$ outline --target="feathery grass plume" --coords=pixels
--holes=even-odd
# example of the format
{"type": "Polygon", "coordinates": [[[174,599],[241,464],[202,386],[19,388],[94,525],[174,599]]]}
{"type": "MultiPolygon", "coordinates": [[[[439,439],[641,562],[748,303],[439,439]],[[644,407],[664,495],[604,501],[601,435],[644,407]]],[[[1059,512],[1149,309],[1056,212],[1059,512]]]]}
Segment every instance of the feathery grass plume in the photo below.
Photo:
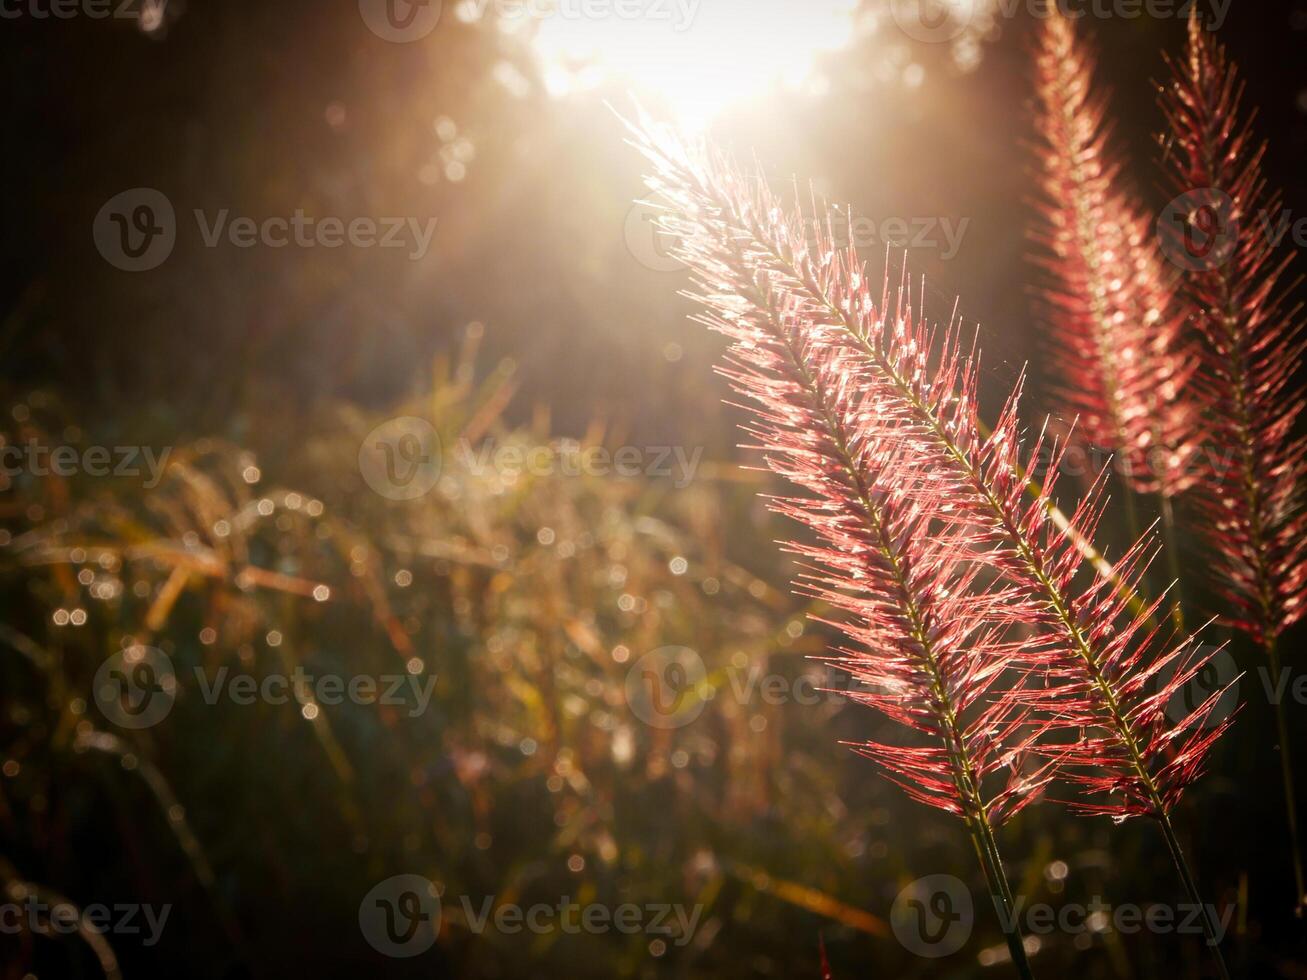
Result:
{"type": "MultiPolygon", "coordinates": [[[[898,421],[887,417],[878,386],[867,382],[865,365],[785,279],[762,265],[731,229],[732,216],[703,196],[702,207],[691,205],[695,230],[679,244],[707,311],[696,319],[732,340],[723,375],[753,403],[753,419],[746,428],[772,470],[807,493],[770,501],[774,509],[811,529],[816,543],[789,546],[807,563],[797,585],[843,614],[833,623],[850,641],[832,661],[864,685],[851,696],[926,739],[927,745],[858,744],[856,750],[873,760],[914,799],[962,817],[970,832],[1007,935],[1011,955],[1025,976],[1029,971],[992,828],[1036,800],[1053,772],[1049,761],[1028,773],[1022,762],[1043,730],[1003,678],[1023,641],[1010,639],[1014,593],[1009,586],[980,582],[971,530],[963,522],[937,521],[948,484],[935,484],[908,461],[913,443],[886,434],[898,421]]],[[[656,148],[637,132],[637,145],[663,170],[662,152],[678,152],[671,142],[656,148]]],[[[803,216],[773,214],[786,236],[802,236],[803,216]]],[[[681,167],[698,170],[688,156],[678,155],[681,167]]]]}
{"type": "MultiPolygon", "coordinates": [[[[1278,636],[1303,616],[1307,594],[1307,524],[1303,494],[1307,439],[1293,437],[1294,424],[1304,408],[1303,395],[1290,387],[1307,348],[1301,324],[1285,307],[1280,281],[1291,257],[1270,238],[1269,221],[1282,208],[1279,193],[1268,189],[1260,169],[1265,149],[1251,131],[1251,113],[1243,111],[1242,85],[1225,52],[1195,18],[1190,19],[1187,57],[1171,64],[1172,77],[1161,98],[1167,121],[1166,162],[1177,196],[1157,222],[1165,250],[1183,270],[1184,308],[1203,340],[1198,392],[1211,408],[1207,420],[1214,449],[1224,465],[1207,468],[1197,497],[1203,519],[1199,522],[1213,555],[1214,584],[1229,608],[1225,620],[1250,636],[1265,653],[1274,676],[1279,674],[1278,636]]],[[[1298,835],[1288,733],[1281,704],[1275,703],[1300,915],[1307,902],[1298,835]]]]}
{"type": "Polygon", "coordinates": [[[1185,339],[1171,281],[1158,255],[1147,214],[1123,184],[1120,165],[1114,158],[1104,99],[1093,92],[1094,58],[1064,15],[1053,11],[1043,20],[1036,60],[1038,97],[1040,218],[1031,235],[1041,248],[1036,260],[1047,281],[1040,294],[1040,313],[1048,328],[1046,348],[1061,376],[1056,396],[1069,416],[1077,417],[1081,439],[1117,452],[1127,484],[1138,493],[1158,493],[1166,503],[1197,480],[1198,412],[1182,392],[1197,368],[1197,356],[1185,339]]]}
{"type": "MultiPolygon", "coordinates": [[[[1081,808],[1121,819],[1144,814],[1157,819],[1192,898],[1199,900],[1170,822],[1170,811],[1186,787],[1199,776],[1206,756],[1229,722],[1207,727],[1215,695],[1172,726],[1165,710],[1206,661],[1182,645],[1154,659],[1158,628],[1151,622],[1161,599],[1134,612],[1129,601],[1154,551],[1147,539],[1135,544],[1119,562],[1114,578],[1078,582],[1083,554],[1076,541],[1091,538],[1102,510],[1098,492],[1091,493],[1071,517],[1054,521],[1052,499],[1062,447],[1052,446],[1048,478],[1028,500],[1025,459],[1041,458],[1042,434],[1023,460],[1017,414],[1020,384],[990,432],[980,420],[976,391],[979,369],[959,344],[956,314],[936,355],[933,332],[902,298],[894,309],[873,299],[863,264],[854,247],[836,248],[829,226],[816,229],[810,241],[801,211],[786,209],[761,180],[744,176],[716,150],[689,143],[645,120],[636,142],[656,167],[648,183],[673,212],[666,226],[677,242],[676,251],[699,281],[711,323],[730,326],[783,313],[783,322],[801,321],[824,357],[835,357],[843,376],[861,388],[859,429],[887,445],[877,452],[896,462],[887,472],[920,527],[943,526],[972,552],[969,558],[999,571],[1013,589],[989,594],[1009,606],[1004,615],[1036,629],[1034,641],[1008,651],[1010,661],[1020,661],[1052,682],[1049,690],[1024,686],[1003,696],[1023,702],[1060,727],[1090,729],[1093,735],[1049,750],[1082,791],[1114,797],[1083,802],[1081,808]]],[[[743,354],[761,356],[760,338],[742,335],[736,345],[743,354]]],[[[1213,947],[1214,926],[1205,919],[1213,947]]]]}

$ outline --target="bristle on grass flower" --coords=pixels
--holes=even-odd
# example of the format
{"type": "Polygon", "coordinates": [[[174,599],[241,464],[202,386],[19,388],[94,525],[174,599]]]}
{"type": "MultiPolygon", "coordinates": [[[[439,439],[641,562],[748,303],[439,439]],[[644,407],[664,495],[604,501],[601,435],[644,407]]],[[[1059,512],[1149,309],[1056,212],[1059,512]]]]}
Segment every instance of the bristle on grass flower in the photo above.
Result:
{"type": "MultiPolygon", "coordinates": [[[[707,322],[736,338],[735,356],[769,362],[779,357],[758,333],[758,325],[778,316],[836,368],[858,409],[852,421],[862,457],[879,465],[870,475],[899,511],[887,528],[941,534],[957,547],[948,560],[980,564],[999,573],[1007,588],[985,579],[989,622],[1020,622],[1033,631],[1031,640],[1004,649],[1006,666],[1021,665],[1051,685],[1010,687],[1000,697],[1031,706],[1046,723],[1094,734],[1047,750],[1080,789],[1096,794],[1083,808],[1121,818],[1146,814],[1158,820],[1187,886],[1193,884],[1169,823],[1172,808],[1225,728],[1205,726],[1216,702],[1211,698],[1173,726],[1165,709],[1204,661],[1179,648],[1154,661],[1157,602],[1133,612],[1130,599],[1151,555],[1147,541],[1132,546],[1113,576],[1078,585],[1085,538],[1091,538],[1102,508],[1093,492],[1070,518],[1052,519],[1059,447],[1054,447],[1049,479],[1028,499],[1027,460],[1040,456],[1042,435],[1024,459],[1019,443],[1017,386],[991,431],[978,417],[976,360],[959,343],[956,316],[937,346],[934,332],[913,310],[902,288],[892,308],[885,287],[875,299],[856,249],[835,247],[829,226],[810,235],[801,209],[785,207],[760,178],[745,176],[719,153],[644,120],[634,131],[637,145],[655,166],[648,184],[668,209],[667,229],[700,287],[696,297],[708,307],[707,322]],[[1161,673],[1180,664],[1170,678],[1151,691],[1161,673]]],[[[920,791],[937,797],[948,789],[937,782],[920,791]]],[[[834,470],[809,457],[824,481],[834,470]]],[[[979,577],[953,572],[965,584],[979,585],[979,577]]],[[[766,383],[758,394],[774,396],[776,386],[766,383]]],[[[785,436],[791,446],[803,440],[798,432],[785,436]]]]}
{"type": "Polygon", "coordinates": [[[1114,152],[1103,98],[1093,91],[1094,59],[1066,16],[1053,12],[1043,20],[1036,60],[1038,98],[1039,221],[1032,230],[1045,282],[1039,293],[1041,318],[1046,325],[1045,347],[1060,375],[1056,393],[1067,415],[1076,418],[1081,438],[1114,451],[1127,486],[1140,493],[1159,493],[1167,502],[1197,481],[1198,413],[1183,391],[1197,368],[1197,356],[1184,336],[1172,282],[1157,251],[1149,217],[1127,189],[1114,152]]]}
{"type": "MultiPolygon", "coordinates": [[[[1172,77],[1161,98],[1168,125],[1164,138],[1165,160],[1177,196],[1161,217],[1157,227],[1167,252],[1183,270],[1185,311],[1204,341],[1202,367],[1195,386],[1205,404],[1214,453],[1224,465],[1207,469],[1197,498],[1213,565],[1215,587],[1228,606],[1225,621],[1251,636],[1267,658],[1273,676],[1279,676],[1278,636],[1307,612],[1307,514],[1304,510],[1307,440],[1292,434],[1305,402],[1292,383],[1307,348],[1302,326],[1286,308],[1280,282],[1289,261],[1288,251],[1276,249],[1268,230],[1269,216],[1281,212],[1280,195],[1268,189],[1260,169],[1264,150],[1251,132],[1251,114],[1242,108],[1242,85],[1224,51],[1194,16],[1190,21],[1187,57],[1171,64],[1172,77]]],[[[1307,906],[1286,721],[1281,702],[1275,702],[1299,913],[1307,906]]]]}

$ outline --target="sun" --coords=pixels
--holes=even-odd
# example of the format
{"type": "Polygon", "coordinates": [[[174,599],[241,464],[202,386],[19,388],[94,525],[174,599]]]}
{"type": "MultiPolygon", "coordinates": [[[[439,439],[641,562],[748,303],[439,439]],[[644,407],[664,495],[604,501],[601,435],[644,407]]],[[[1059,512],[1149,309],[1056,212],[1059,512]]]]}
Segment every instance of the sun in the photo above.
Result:
{"type": "Polygon", "coordinates": [[[857,0],[563,0],[559,0],[548,15],[537,19],[532,42],[549,93],[561,97],[608,82],[625,82],[640,96],[660,105],[686,126],[702,126],[730,106],[781,88],[794,89],[821,83],[813,71],[819,55],[846,47],[855,34],[857,0]]]}

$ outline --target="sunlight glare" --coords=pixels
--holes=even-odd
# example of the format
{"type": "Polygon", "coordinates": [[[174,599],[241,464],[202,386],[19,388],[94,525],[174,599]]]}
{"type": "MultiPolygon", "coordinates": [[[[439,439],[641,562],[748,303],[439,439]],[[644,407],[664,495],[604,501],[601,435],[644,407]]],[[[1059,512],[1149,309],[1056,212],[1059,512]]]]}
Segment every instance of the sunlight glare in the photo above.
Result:
{"type": "Polygon", "coordinates": [[[557,14],[541,19],[533,41],[548,91],[557,97],[591,89],[607,79],[630,84],[638,96],[654,99],[686,125],[701,126],[732,104],[764,94],[777,85],[792,90],[821,83],[813,71],[819,55],[846,47],[854,36],[856,0],[672,0],[664,5],[644,4],[645,9],[666,8],[666,16],[629,19],[615,17],[567,18],[557,14]]]}

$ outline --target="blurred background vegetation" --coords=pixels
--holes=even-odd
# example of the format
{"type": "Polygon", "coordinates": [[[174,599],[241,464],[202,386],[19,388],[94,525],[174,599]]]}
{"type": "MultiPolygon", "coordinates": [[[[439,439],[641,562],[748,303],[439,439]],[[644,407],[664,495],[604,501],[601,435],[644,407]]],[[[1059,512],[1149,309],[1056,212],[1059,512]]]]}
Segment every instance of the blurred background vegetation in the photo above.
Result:
{"type": "MultiPolygon", "coordinates": [[[[157,947],[108,936],[123,976],[820,976],[823,941],[834,977],[1001,975],[1001,940],[965,837],[950,818],[914,805],[837,742],[876,737],[879,720],[831,695],[812,705],[737,694],[748,678],[771,673],[840,685],[817,660],[831,638],[787,587],[793,567],[772,542],[789,534],[756,497],[775,488],[748,464],[713,366],[721,342],[687,320],[683,275],[659,259],[631,202],[641,194],[640,163],[605,104],[630,105],[621,76],[559,95],[558,69],[523,32],[449,14],[421,43],[387,44],[366,29],[353,2],[170,2],[160,21],[12,18],[0,23],[7,143],[0,271],[1,433],[6,444],[171,448],[163,481],[17,473],[0,486],[0,884],[88,903],[171,903],[175,909],[157,947]],[[475,935],[448,900],[439,943],[416,960],[384,960],[358,931],[358,903],[378,880],[421,873],[453,896],[704,905],[699,928],[686,946],[638,935],[475,935]],[[179,669],[407,674],[436,679],[432,708],[416,717],[380,706],[208,705],[185,683],[167,720],[145,731],[119,731],[91,702],[92,679],[105,658],[136,643],[163,649],[179,669]],[[486,471],[449,452],[433,492],[408,502],[375,494],[359,471],[359,448],[375,425],[404,414],[429,420],[445,446],[675,446],[703,456],[691,480],[486,471]],[[414,262],[404,250],[205,247],[189,215],[228,209],[232,215],[407,216],[438,221],[431,251],[414,262]],[[911,879],[940,871],[970,883],[978,906],[975,936],[958,954],[935,962],[903,949],[886,922],[894,897],[911,879]],[[97,254],[90,227],[103,202],[131,187],[158,187],[175,205],[180,232],[171,257],[149,273],[125,274],[97,254]],[[627,671],[645,653],[672,644],[696,650],[717,693],[692,723],[670,730],[642,723],[626,703],[627,671]]],[[[797,174],[864,216],[968,220],[955,256],[936,245],[906,249],[939,316],[961,295],[966,318],[984,324],[985,377],[998,398],[1029,359],[1039,388],[1039,345],[1027,302],[1028,20],[1021,17],[940,45],[912,40],[877,2],[866,2],[857,30],[796,90],[757,92],[717,118],[716,137],[782,182],[797,174]]],[[[1302,926],[1288,919],[1276,769],[1265,705],[1255,699],[1179,816],[1209,896],[1240,902],[1228,954],[1252,975],[1304,977],[1302,926]]],[[[1167,858],[1149,827],[1081,820],[1041,805],[1003,832],[1015,890],[1035,901],[1178,901],[1167,858]]],[[[1267,170],[1297,208],[1307,180],[1307,5],[1233,2],[1224,31],[1273,143],[1267,170]]],[[[1093,22],[1144,192],[1157,119],[1149,84],[1183,36],[1179,20],[1093,22]]],[[[1193,937],[1045,936],[1033,963],[1044,976],[1201,976],[1205,959],[1193,937]]],[[[0,934],[0,977],[97,976],[93,943],[0,934]]]]}

